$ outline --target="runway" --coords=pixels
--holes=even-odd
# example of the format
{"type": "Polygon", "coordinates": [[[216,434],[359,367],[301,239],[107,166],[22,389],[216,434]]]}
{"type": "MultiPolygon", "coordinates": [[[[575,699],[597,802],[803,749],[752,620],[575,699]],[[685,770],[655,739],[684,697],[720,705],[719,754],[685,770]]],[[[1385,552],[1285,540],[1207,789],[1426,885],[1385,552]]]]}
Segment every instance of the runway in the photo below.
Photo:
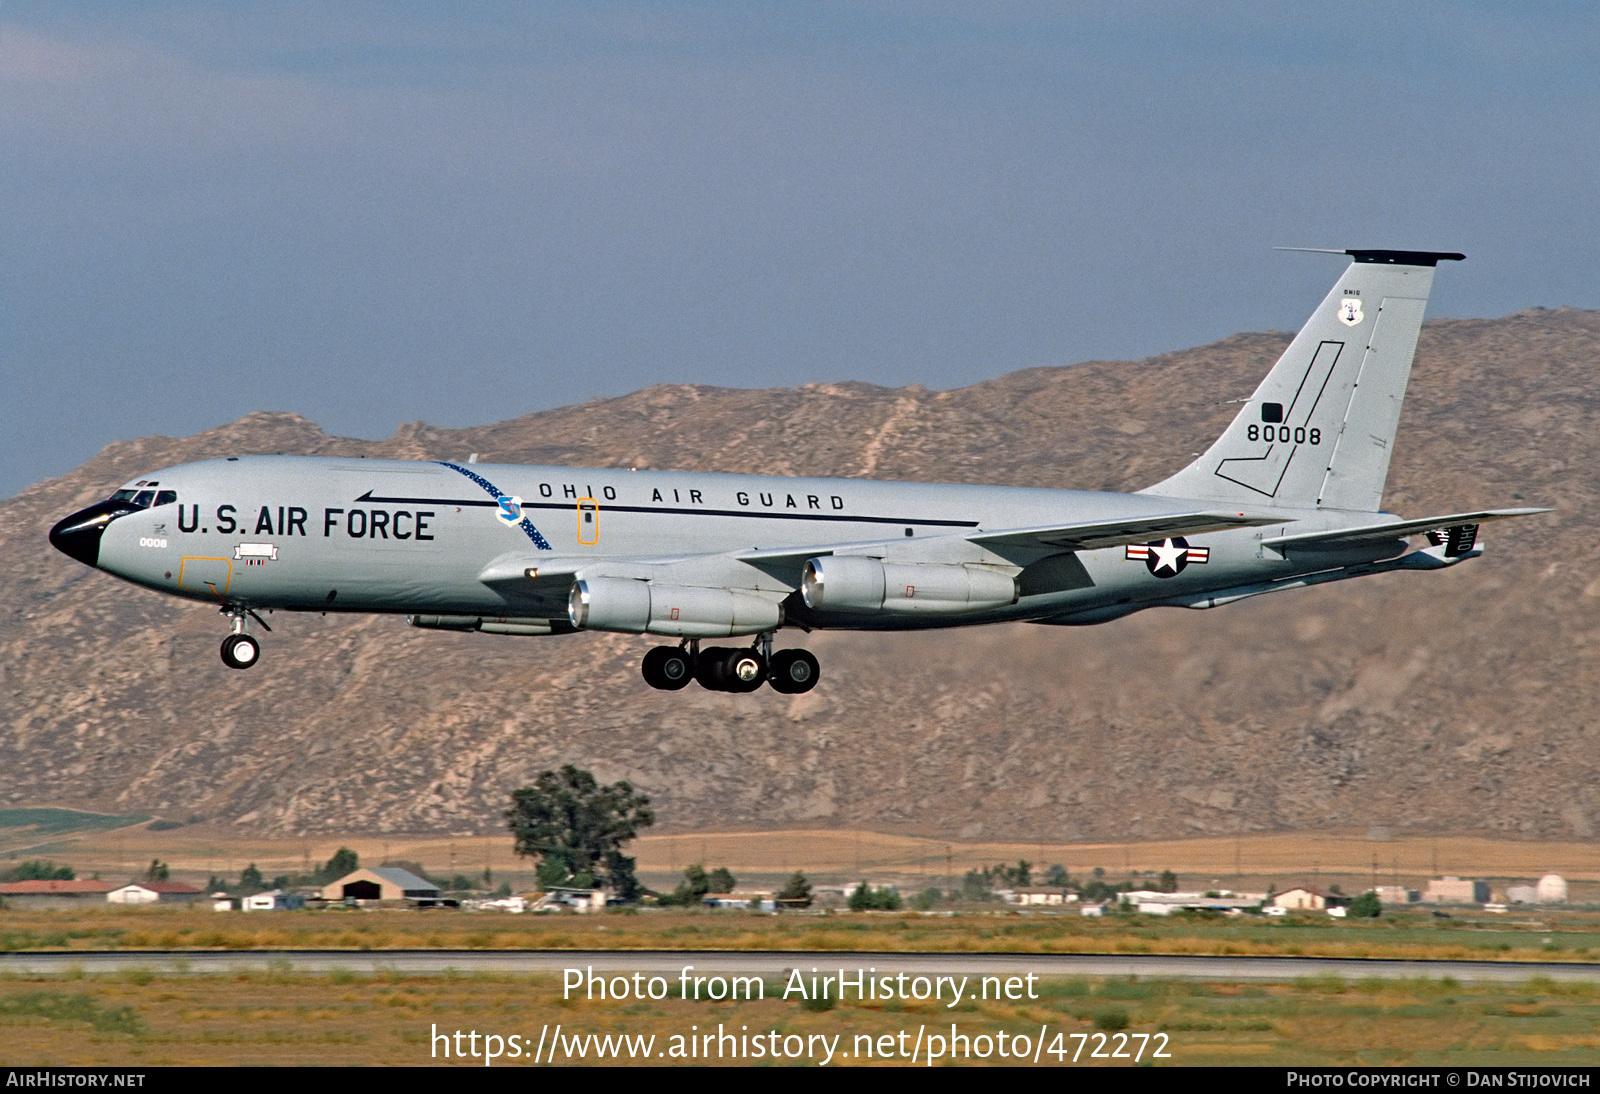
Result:
{"type": "Polygon", "coordinates": [[[786,977],[793,970],[828,972],[874,970],[877,975],[1091,977],[1174,978],[1213,981],[1286,982],[1305,977],[1339,977],[1349,981],[1365,979],[1452,979],[1464,983],[1519,983],[1538,976],[1561,982],[1600,982],[1600,962],[1439,961],[1218,955],[980,954],[938,952],[633,950],[629,951],[423,950],[151,950],[131,951],[8,952],[0,955],[0,977],[44,977],[112,974],[140,968],[164,975],[216,975],[235,972],[402,974],[413,975],[561,975],[570,968],[607,976],[641,974],[677,979],[689,965],[695,975],[786,977]]]}

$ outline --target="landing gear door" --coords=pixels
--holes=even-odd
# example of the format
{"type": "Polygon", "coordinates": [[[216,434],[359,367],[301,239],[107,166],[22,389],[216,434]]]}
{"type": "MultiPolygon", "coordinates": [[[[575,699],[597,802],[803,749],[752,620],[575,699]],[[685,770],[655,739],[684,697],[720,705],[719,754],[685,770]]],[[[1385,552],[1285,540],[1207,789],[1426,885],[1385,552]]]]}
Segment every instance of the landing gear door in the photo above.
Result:
{"type": "Polygon", "coordinates": [[[231,581],[232,561],[226,558],[204,557],[186,557],[181,560],[179,572],[179,588],[187,592],[214,597],[219,601],[225,601],[231,581]]]}
{"type": "Polygon", "coordinates": [[[577,500],[578,528],[578,541],[580,545],[597,545],[599,541],[599,506],[597,500],[591,497],[577,500]]]}

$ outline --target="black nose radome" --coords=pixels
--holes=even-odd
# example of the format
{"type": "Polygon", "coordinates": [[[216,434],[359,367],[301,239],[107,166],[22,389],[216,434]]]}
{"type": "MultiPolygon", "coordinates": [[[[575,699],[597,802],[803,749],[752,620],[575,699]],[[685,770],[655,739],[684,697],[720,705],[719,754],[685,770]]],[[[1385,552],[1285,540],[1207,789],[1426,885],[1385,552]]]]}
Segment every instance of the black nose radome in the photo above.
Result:
{"type": "Polygon", "coordinates": [[[124,502],[105,501],[84,509],[58,522],[49,532],[49,541],[56,549],[91,567],[97,566],[100,541],[105,529],[112,520],[134,510],[124,502]]]}

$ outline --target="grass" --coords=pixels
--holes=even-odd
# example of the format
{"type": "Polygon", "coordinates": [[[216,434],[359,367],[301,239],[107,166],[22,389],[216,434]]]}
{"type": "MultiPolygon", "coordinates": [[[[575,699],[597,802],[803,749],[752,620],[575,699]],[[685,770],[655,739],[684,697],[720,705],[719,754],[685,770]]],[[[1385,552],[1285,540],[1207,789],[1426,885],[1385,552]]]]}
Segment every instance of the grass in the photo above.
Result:
{"type": "MultiPolygon", "coordinates": [[[[558,976],[418,976],[349,972],[320,976],[275,969],[204,976],[157,973],[136,983],[119,976],[62,980],[0,981],[0,1029],[9,1063],[26,1066],[433,1064],[483,1066],[483,1058],[442,1058],[435,1033],[517,1034],[530,1047],[559,1024],[567,1035],[656,1035],[658,1050],[694,1031],[837,1037],[838,1064],[908,1061],[855,1055],[867,1048],[910,1046],[918,1033],[995,1038],[1045,1035],[1040,1062],[1052,1063],[1051,1046],[1084,1064],[1126,1065],[1108,1053],[1162,1037],[1170,1058],[1145,1063],[1210,1065],[1575,1066],[1591,1064],[1600,1045],[1600,1000],[1588,986],[1550,983],[1469,987],[1428,980],[1345,983],[1319,979],[1276,985],[1081,978],[1040,981],[1036,1000],[966,1003],[954,1010],[933,1002],[840,1000],[823,1009],[781,997],[781,984],[768,982],[765,999],[722,1003],[670,997],[656,1001],[563,1000],[558,976]]],[[[993,1055],[971,1063],[1013,1063],[993,1055]]]]}
{"type": "Polygon", "coordinates": [[[914,913],[754,915],[742,912],[692,909],[594,915],[515,916],[491,913],[393,910],[220,913],[201,908],[88,906],[69,910],[9,910],[0,915],[0,950],[90,951],[311,949],[377,951],[401,949],[542,950],[583,949],[851,950],[1034,953],[1212,954],[1354,958],[1591,961],[1600,953],[1600,912],[1545,912],[1543,920],[1519,927],[1498,916],[1435,920],[1426,912],[1387,913],[1376,921],[1338,921],[1321,917],[1194,919],[1123,916],[1095,918],[988,910],[932,915],[914,913]]]}
{"type": "Polygon", "coordinates": [[[29,829],[31,836],[52,836],[83,832],[94,832],[119,828],[149,820],[149,814],[114,815],[51,807],[0,809],[0,829],[29,829]]]}

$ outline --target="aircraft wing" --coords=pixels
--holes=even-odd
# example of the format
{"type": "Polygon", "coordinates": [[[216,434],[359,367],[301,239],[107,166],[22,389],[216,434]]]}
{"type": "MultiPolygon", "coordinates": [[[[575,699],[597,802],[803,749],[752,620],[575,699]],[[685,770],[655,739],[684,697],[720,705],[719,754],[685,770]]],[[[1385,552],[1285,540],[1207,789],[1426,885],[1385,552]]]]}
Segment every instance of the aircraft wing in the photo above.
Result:
{"type": "MultiPolygon", "coordinates": [[[[577,572],[604,572],[609,576],[664,577],[670,569],[678,571],[677,580],[693,584],[716,585],[737,575],[737,570],[727,574],[718,572],[718,561],[755,568],[792,587],[798,587],[802,567],[808,559],[847,551],[855,554],[881,546],[898,546],[900,541],[817,544],[787,548],[748,550],[678,559],[559,558],[520,552],[498,557],[477,576],[480,581],[522,598],[563,602],[577,572]],[[684,572],[693,569],[695,576],[687,579],[684,572]]],[[[1283,515],[1255,515],[1234,510],[1172,513],[1104,520],[965,533],[938,538],[975,543],[984,547],[1066,551],[1100,549],[1179,536],[1283,523],[1283,515]]]]}
{"type": "Polygon", "coordinates": [[[1166,538],[1283,523],[1283,515],[1264,516],[1235,511],[1195,511],[1076,523],[969,533],[961,537],[987,547],[1057,548],[1076,551],[1108,548],[1166,538]]]}
{"type": "Polygon", "coordinates": [[[1261,542],[1264,547],[1332,548],[1367,542],[1396,539],[1427,532],[1455,527],[1472,526],[1491,521],[1550,512],[1549,508],[1512,508],[1445,515],[1423,519],[1361,526],[1264,538],[1261,542]]]}
{"type": "MultiPolygon", "coordinates": [[[[991,548],[1017,548],[1063,550],[1097,549],[1172,537],[1194,535],[1231,529],[1284,523],[1282,515],[1264,516],[1232,511],[1200,511],[1008,529],[959,533],[931,541],[963,541],[991,548]]],[[[825,545],[735,552],[730,556],[775,576],[791,575],[796,583],[800,569],[809,558],[843,552],[854,553],[870,552],[873,547],[901,547],[901,540],[825,545]]]]}
{"type": "Polygon", "coordinates": [[[558,614],[564,613],[567,599],[576,571],[584,564],[584,560],[565,558],[548,558],[526,553],[515,553],[495,559],[479,573],[478,580],[525,604],[529,611],[547,611],[558,614]]]}

